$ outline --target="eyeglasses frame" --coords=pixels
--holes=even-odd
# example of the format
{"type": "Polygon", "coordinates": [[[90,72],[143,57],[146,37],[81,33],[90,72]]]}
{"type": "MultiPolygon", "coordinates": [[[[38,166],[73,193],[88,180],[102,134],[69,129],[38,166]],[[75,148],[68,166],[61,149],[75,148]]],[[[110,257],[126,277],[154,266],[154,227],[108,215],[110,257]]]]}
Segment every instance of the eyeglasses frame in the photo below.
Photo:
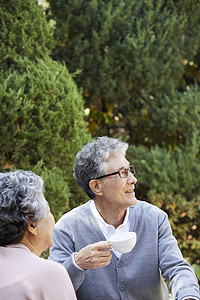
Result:
{"type": "Polygon", "coordinates": [[[120,171],[123,170],[128,170],[130,172],[133,168],[134,172],[132,173],[134,177],[135,173],[136,173],[135,168],[133,165],[132,165],[128,168],[122,168],[119,170],[115,172],[100,176],[94,179],[99,179],[113,175],[114,175],[118,174],[120,177],[121,178],[127,178],[128,176],[128,175],[125,177],[121,177],[120,175],[120,171]]]}

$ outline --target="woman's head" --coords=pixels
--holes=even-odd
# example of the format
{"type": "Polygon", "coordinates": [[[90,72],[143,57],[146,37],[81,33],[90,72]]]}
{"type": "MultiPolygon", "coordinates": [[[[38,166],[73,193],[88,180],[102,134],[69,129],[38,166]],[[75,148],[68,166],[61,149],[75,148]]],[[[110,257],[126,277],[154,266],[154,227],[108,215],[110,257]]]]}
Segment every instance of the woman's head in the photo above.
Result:
{"type": "Polygon", "coordinates": [[[73,174],[76,180],[80,187],[90,198],[94,198],[95,194],[91,190],[89,186],[90,180],[106,174],[107,170],[107,162],[110,156],[116,156],[119,154],[125,155],[126,151],[128,147],[128,144],[120,141],[120,140],[103,136],[104,137],[99,137],[92,142],[87,144],[83,146],[81,151],[78,152],[74,165],[74,172],[73,174]]]}
{"type": "Polygon", "coordinates": [[[36,175],[30,171],[26,171],[20,170],[15,172],[3,173],[0,174],[0,246],[2,246],[20,242],[24,235],[27,230],[28,223],[36,224],[46,217],[49,213],[49,206],[43,195],[43,182],[42,178],[36,175]]]}

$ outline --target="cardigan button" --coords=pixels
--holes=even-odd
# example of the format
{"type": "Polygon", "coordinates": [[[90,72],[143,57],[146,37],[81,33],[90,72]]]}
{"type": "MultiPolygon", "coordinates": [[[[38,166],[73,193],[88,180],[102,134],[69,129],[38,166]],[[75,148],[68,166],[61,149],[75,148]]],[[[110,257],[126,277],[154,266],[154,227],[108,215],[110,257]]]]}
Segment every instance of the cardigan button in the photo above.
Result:
{"type": "Polygon", "coordinates": [[[122,265],[122,263],[120,262],[118,262],[117,266],[119,269],[122,265]]]}
{"type": "Polygon", "coordinates": [[[122,285],[120,285],[119,289],[121,290],[119,291],[124,291],[125,289],[126,288],[122,285]]]}

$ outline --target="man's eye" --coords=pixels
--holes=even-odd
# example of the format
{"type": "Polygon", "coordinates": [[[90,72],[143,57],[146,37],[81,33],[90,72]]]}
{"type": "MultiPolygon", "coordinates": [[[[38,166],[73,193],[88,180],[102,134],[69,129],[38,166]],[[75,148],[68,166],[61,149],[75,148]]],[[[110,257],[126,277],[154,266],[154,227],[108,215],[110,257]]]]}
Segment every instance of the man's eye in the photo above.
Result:
{"type": "Polygon", "coordinates": [[[127,170],[125,169],[123,169],[119,172],[123,175],[127,173],[127,170]]]}

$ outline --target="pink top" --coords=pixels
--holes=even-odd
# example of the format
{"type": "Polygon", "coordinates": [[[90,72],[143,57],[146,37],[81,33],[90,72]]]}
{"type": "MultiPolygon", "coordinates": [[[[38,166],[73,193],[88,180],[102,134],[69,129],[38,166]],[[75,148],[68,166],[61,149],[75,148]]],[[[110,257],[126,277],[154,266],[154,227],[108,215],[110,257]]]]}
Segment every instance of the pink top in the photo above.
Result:
{"type": "Polygon", "coordinates": [[[24,300],[76,300],[77,299],[69,276],[65,268],[61,265],[52,261],[43,259],[33,254],[24,244],[18,244],[14,245],[10,245],[5,247],[0,247],[0,300],[15,300],[17,299],[24,300]]]}

